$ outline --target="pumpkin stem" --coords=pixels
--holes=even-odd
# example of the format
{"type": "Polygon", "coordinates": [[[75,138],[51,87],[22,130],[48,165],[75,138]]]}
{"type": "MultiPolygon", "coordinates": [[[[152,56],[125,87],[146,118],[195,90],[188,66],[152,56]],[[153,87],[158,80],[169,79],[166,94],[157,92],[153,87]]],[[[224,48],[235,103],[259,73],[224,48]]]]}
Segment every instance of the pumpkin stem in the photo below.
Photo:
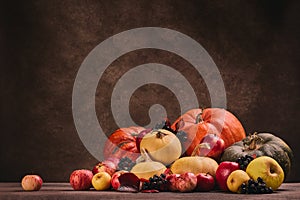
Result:
{"type": "Polygon", "coordinates": [[[257,144],[262,142],[263,139],[257,135],[257,132],[256,132],[252,134],[251,134],[246,138],[243,140],[244,149],[246,149],[253,150],[257,148],[257,144]],[[248,146],[247,148],[245,147],[248,146]]]}
{"type": "Polygon", "coordinates": [[[157,131],[156,136],[156,137],[161,139],[165,136],[167,135],[167,134],[160,131],[157,131]]]}
{"type": "Polygon", "coordinates": [[[196,120],[195,123],[197,124],[203,122],[202,113],[203,115],[203,109],[200,109],[200,113],[196,116],[196,120]]]}
{"type": "Polygon", "coordinates": [[[208,143],[201,143],[197,145],[194,149],[191,155],[192,156],[197,156],[197,152],[199,148],[211,149],[210,146],[210,144],[208,143]]]}

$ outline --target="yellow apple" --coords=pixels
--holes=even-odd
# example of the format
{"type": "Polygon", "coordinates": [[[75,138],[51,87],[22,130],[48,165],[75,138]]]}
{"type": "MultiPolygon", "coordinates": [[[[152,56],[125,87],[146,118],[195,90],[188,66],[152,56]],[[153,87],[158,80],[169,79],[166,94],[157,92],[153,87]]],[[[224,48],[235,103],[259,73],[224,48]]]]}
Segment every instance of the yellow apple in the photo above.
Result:
{"type": "Polygon", "coordinates": [[[96,191],[97,190],[106,190],[110,188],[111,184],[111,176],[106,172],[100,172],[96,174],[95,174],[92,179],[92,184],[96,191]]]}
{"type": "Polygon", "coordinates": [[[246,169],[246,171],[251,178],[255,180],[259,177],[261,177],[264,181],[265,182],[267,187],[271,187],[274,190],[278,189],[282,183],[284,179],[284,174],[283,170],[277,162],[276,160],[270,157],[266,156],[262,156],[257,158],[250,162],[246,169]]]}
{"type": "Polygon", "coordinates": [[[241,170],[236,170],[231,173],[230,174],[227,180],[227,185],[228,189],[232,192],[238,192],[239,189],[242,184],[242,183],[247,182],[250,178],[248,174],[245,171],[241,170]]]}

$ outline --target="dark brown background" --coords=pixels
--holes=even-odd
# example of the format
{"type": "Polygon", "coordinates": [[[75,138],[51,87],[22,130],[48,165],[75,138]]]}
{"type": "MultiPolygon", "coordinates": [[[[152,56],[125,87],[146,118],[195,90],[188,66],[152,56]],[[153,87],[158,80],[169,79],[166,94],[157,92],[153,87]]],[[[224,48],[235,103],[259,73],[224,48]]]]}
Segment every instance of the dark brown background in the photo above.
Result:
{"type": "MultiPolygon", "coordinates": [[[[48,1],[1,1],[1,10],[1,128],[0,181],[19,181],[25,173],[38,173],[47,181],[67,181],[72,170],[79,168],[90,168],[98,161],[86,151],[77,134],[72,117],[72,90],[76,74],[83,60],[94,47],[107,38],[117,33],[133,28],[149,26],[170,28],[188,35],[197,41],[208,51],[220,70],[226,89],[229,110],[238,116],[248,133],[256,131],[265,132],[272,132],[283,138],[293,148],[295,155],[294,169],[288,181],[300,181],[299,138],[300,123],[299,64],[300,48],[299,44],[300,26],[299,1],[134,1],[48,1]]],[[[184,60],[168,52],[148,49],[131,52],[117,59],[107,70],[99,83],[96,95],[96,107],[98,118],[105,133],[109,134],[117,128],[109,109],[111,92],[118,78],[129,69],[137,65],[149,62],[157,62],[172,66],[188,78],[196,91],[201,106],[210,107],[210,101],[204,81],[193,72],[193,68],[184,60]]],[[[139,125],[148,124],[148,107],[155,103],[160,103],[166,107],[170,119],[174,120],[179,115],[179,107],[174,95],[164,87],[155,85],[146,85],[135,92],[130,107],[132,116],[139,125]]]]}

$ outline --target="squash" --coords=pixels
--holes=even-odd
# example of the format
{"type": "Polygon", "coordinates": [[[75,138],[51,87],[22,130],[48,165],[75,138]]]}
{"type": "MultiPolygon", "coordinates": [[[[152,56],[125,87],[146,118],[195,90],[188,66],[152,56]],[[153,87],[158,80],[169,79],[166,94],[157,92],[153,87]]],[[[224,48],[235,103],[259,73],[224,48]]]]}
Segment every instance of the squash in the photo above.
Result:
{"type": "Polygon", "coordinates": [[[120,159],[123,157],[127,157],[134,161],[135,161],[138,156],[140,156],[139,150],[137,148],[136,142],[138,134],[144,130],[145,130],[145,128],[136,126],[130,126],[132,127],[120,128],[118,129],[109,136],[107,141],[106,142],[103,150],[104,158],[105,159],[111,158],[112,157],[120,159]]]}
{"type": "Polygon", "coordinates": [[[195,148],[200,142],[205,135],[210,134],[215,134],[219,137],[224,140],[225,148],[226,148],[236,142],[241,140],[246,137],[245,131],[242,125],[238,119],[234,115],[228,111],[224,109],[218,108],[208,108],[204,109],[194,109],[190,110],[177,119],[170,127],[178,133],[186,133],[185,141],[181,141],[183,145],[183,152],[185,152],[185,155],[190,156],[195,148]]]}
{"type": "Polygon", "coordinates": [[[216,171],[218,167],[218,163],[213,159],[208,157],[190,156],[186,157],[184,157],[180,158],[173,163],[170,168],[171,172],[175,174],[180,174],[188,172],[194,173],[196,175],[200,173],[208,173],[214,177],[215,177],[216,171]]]}
{"type": "Polygon", "coordinates": [[[240,157],[247,155],[254,157],[267,156],[271,157],[277,161],[283,170],[286,177],[288,175],[291,169],[292,162],[293,158],[293,153],[290,147],[280,138],[270,133],[255,133],[251,134],[241,141],[235,143],[231,146],[225,149],[221,158],[221,161],[236,161],[240,157]]]}

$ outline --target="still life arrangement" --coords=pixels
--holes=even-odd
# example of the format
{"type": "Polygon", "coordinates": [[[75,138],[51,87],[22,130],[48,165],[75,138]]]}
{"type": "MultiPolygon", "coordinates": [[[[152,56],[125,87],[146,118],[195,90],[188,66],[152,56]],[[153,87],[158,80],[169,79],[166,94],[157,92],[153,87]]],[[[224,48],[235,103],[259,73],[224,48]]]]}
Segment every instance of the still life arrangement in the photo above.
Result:
{"type": "MultiPolygon", "coordinates": [[[[154,193],[161,192],[200,192],[219,191],[246,194],[267,194],[276,191],[285,180],[291,169],[293,155],[291,147],[274,133],[261,133],[257,132],[246,135],[243,125],[236,116],[227,110],[219,108],[212,108],[200,109],[196,108],[188,111],[172,123],[167,118],[153,128],[135,127],[127,127],[116,130],[108,137],[103,150],[104,160],[96,164],[89,169],[79,169],[70,173],[70,184],[74,190],[109,191],[154,193]]],[[[41,188],[43,181],[39,175],[28,175],[23,178],[21,183],[24,190],[35,191],[41,188]]]]}

